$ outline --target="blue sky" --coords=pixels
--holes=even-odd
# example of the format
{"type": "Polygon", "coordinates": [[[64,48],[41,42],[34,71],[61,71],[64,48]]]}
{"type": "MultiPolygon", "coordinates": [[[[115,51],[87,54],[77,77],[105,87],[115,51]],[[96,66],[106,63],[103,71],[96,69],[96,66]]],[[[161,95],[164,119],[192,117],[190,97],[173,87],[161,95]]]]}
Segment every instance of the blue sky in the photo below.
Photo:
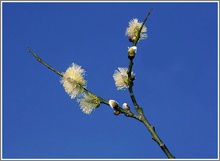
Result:
{"type": "Polygon", "coordinates": [[[90,3],[33,3],[14,3],[2,2],[2,117],[2,157],[10,159],[15,158],[62,158],[67,159],[90,158],[118,159],[128,158],[132,159],[167,158],[159,147],[151,138],[151,135],[143,125],[138,121],[123,115],[115,116],[110,106],[102,105],[89,115],[84,114],[80,109],[78,103],[66,94],[60,82],[60,77],[35,60],[33,56],[26,50],[28,46],[44,60],[63,73],[73,62],[82,66],[86,71],[87,88],[94,93],[106,99],[115,99],[120,105],[125,102],[129,104],[134,112],[128,91],[116,89],[112,76],[117,67],[128,67],[127,49],[131,44],[125,35],[125,30],[130,20],[136,18],[143,21],[149,9],[154,8],[146,24],[148,38],[139,42],[133,70],[136,76],[134,91],[138,103],[144,110],[146,116],[151,124],[155,127],[158,134],[174,156],[181,159],[218,158],[218,22],[218,4],[214,2],[206,3],[183,3],[179,2],[173,3],[150,2],[146,3],[90,3]]]}

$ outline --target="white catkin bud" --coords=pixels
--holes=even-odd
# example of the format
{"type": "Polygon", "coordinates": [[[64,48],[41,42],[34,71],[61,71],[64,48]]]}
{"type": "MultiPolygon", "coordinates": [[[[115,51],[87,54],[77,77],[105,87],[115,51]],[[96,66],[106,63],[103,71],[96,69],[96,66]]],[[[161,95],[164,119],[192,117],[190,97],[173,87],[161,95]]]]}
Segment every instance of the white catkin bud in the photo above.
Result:
{"type": "Polygon", "coordinates": [[[115,100],[109,100],[109,103],[110,107],[114,109],[115,108],[119,105],[118,104],[115,100]]]}
{"type": "Polygon", "coordinates": [[[123,109],[130,110],[130,108],[127,103],[123,103],[122,107],[123,109]]]}

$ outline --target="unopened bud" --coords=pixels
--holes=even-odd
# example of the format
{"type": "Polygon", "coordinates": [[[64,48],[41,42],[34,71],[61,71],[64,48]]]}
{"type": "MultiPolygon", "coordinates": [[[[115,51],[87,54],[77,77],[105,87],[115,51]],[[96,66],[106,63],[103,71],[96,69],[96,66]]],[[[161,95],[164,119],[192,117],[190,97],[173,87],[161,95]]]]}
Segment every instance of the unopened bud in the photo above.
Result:
{"type": "Polygon", "coordinates": [[[117,115],[121,114],[120,113],[120,111],[114,110],[114,114],[117,115]]]}
{"type": "Polygon", "coordinates": [[[130,42],[134,42],[136,39],[136,37],[134,36],[130,36],[129,39],[130,42]]]}
{"type": "Polygon", "coordinates": [[[137,51],[137,47],[135,46],[131,46],[133,47],[128,48],[128,57],[129,59],[133,59],[134,58],[137,51]]]}
{"type": "Polygon", "coordinates": [[[118,107],[118,103],[114,100],[109,100],[109,103],[110,107],[114,109],[118,107]]]}
{"type": "Polygon", "coordinates": [[[130,108],[127,103],[123,103],[122,107],[123,109],[130,110],[130,108]]]}
{"type": "Polygon", "coordinates": [[[135,80],[135,76],[133,75],[131,75],[130,80],[133,81],[135,80]]]}

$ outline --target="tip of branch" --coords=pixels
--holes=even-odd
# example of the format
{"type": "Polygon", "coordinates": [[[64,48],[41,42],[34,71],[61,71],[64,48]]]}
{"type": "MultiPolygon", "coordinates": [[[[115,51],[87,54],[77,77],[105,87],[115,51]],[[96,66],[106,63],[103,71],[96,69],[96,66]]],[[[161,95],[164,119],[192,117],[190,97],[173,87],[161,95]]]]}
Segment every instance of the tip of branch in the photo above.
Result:
{"type": "Polygon", "coordinates": [[[31,50],[29,46],[27,46],[28,50],[29,53],[31,50]]]}
{"type": "Polygon", "coordinates": [[[154,8],[150,8],[149,12],[148,10],[148,15],[150,15],[153,9],[154,8]]]}

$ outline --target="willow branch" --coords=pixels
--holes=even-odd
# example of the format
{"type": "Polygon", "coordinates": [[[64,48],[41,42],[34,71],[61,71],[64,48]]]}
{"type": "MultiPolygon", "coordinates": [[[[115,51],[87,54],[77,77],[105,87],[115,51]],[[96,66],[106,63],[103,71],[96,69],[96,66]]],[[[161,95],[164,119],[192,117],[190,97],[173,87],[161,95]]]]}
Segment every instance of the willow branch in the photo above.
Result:
{"type": "MultiPolygon", "coordinates": [[[[169,159],[170,158],[175,158],[170,152],[166,146],[162,141],[156,132],[155,127],[151,125],[144,114],[144,113],[143,109],[139,106],[136,100],[135,96],[133,92],[133,79],[131,79],[131,74],[134,63],[133,64],[133,59],[130,59],[127,73],[128,75],[129,81],[130,79],[129,86],[129,91],[130,97],[134,106],[134,107],[136,111],[140,116],[140,121],[143,122],[143,123],[151,134],[152,138],[160,147],[169,159]]],[[[138,33],[137,39],[134,43],[133,41],[133,46],[136,46],[138,41],[140,37],[141,31],[149,16],[152,11],[152,8],[151,8],[148,13],[142,24],[138,33]]]]}
{"type": "MultiPolygon", "coordinates": [[[[42,59],[34,52],[28,47],[28,52],[32,54],[35,57],[37,61],[41,63],[48,68],[60,76],[63,77],[63,74],[59,71],[57,70],[47,63],[42,59]]],[[[133,113],[129,110],[126,110],[122,108],[119,106],[118,105],[117,109],[119,112],[124,114],[125,116],[130,117],[136,119],[140,121],[140,117],[133,113]]],[[[109,106],[110,106],[108,102],[108,100],[102,98],[102,97],[95,95],[97,96],[100,102],[100,103],[105,104],[109,106]]],[[[80,88],[83,88],[85,92],[90,93],[94,95],[92,92],[87,89],[83,87],[80,88]]]]}

